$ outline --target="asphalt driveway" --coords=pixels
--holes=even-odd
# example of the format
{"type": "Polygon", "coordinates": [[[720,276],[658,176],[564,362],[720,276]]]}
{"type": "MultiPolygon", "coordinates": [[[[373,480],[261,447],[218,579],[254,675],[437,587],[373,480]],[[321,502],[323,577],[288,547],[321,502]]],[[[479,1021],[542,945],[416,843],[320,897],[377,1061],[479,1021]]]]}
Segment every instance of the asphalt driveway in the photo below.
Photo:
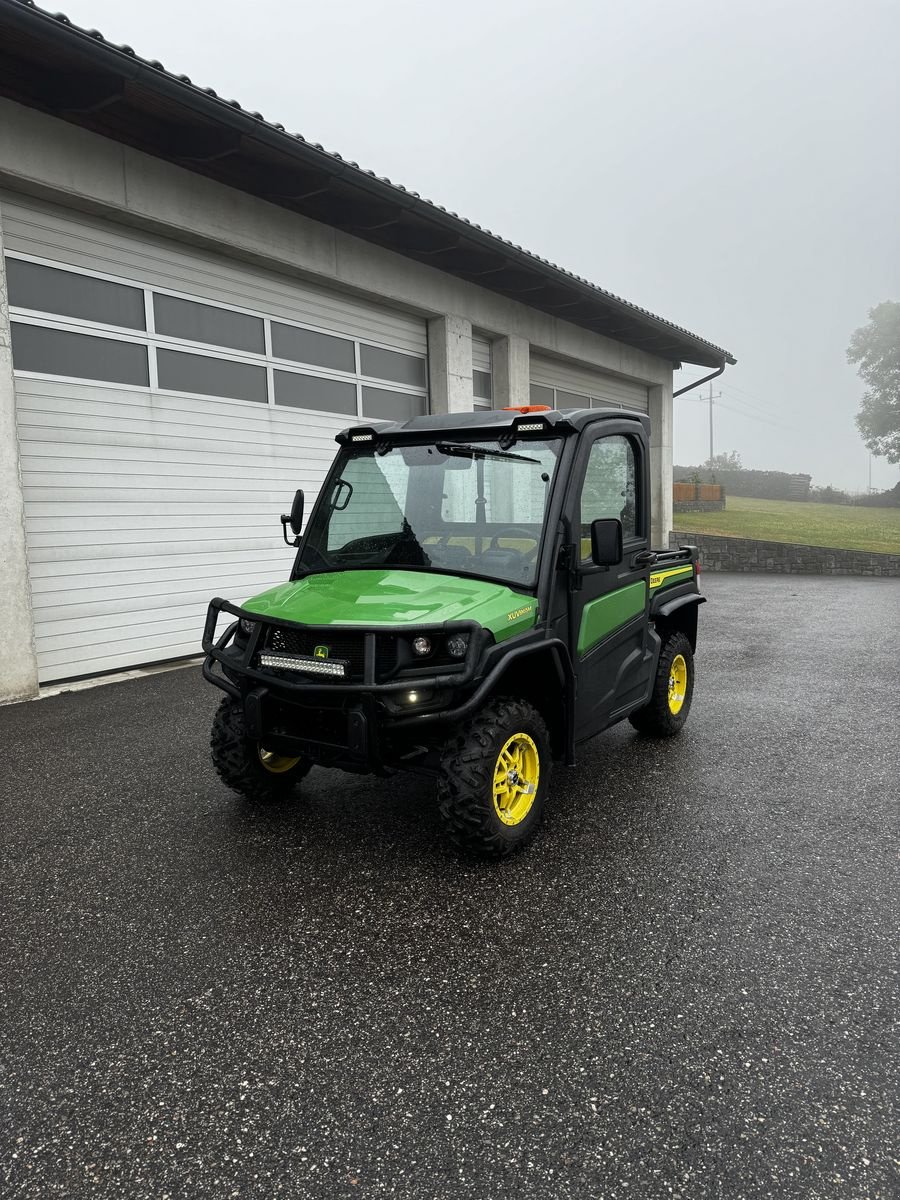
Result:
{"type": "Polygon", "coordinates": [[[681,739],[657,745],[621,726],[592,742],[577,769],[560,770],[544,835],[527,853],[501,866],[462,864],[445,846],[427,784],[313,772],[298,806],[276,813],[246,813],[216,780],[205,747],[217,694],[190,669],[0,709],[2,853],[0,948],[0,1192],[6,1197],[382,1197],[427,1198],[884,1197],[897,1196],[898,880],[900,581],[706,575],[695,710],[681,739]]]}

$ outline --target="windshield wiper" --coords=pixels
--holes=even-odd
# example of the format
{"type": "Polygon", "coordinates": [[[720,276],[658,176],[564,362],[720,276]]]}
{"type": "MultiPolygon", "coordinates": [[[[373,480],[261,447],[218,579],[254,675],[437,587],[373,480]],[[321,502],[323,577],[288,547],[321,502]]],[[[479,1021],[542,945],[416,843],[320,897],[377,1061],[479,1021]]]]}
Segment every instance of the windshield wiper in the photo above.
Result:
{"type": "Polygon", "coordinates": [[[434,446],[443,455],[475,458],[488,457],[518,461],[540,465],[540,460],[518,454],[476,446],[456,443],[438,442],[434,446]]]}

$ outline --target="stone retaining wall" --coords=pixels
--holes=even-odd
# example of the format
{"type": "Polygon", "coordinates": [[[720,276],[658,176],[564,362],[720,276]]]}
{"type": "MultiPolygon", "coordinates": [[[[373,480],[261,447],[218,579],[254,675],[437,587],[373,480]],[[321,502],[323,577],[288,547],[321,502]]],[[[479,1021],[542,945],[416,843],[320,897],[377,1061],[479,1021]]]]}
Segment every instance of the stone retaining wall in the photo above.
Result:
{"type": "Polygon", "coordinates": [[[697,545],[703,570],[711,572],[762,572],[796,574],[875,576],[900,578],[900,554],[883,554],[782,542],[764,541],[677,531],[670,534],[670,546],[675,547],[686,544],[697,545]]]}
{"type": "Polygon", "coordinates": [[[705,512],[724,511],[726,507],[725,499],[718,500],[699,500],[683,501],[675,500],[673,503],[673,512],[677,513],[682,512],[705,512]]]}

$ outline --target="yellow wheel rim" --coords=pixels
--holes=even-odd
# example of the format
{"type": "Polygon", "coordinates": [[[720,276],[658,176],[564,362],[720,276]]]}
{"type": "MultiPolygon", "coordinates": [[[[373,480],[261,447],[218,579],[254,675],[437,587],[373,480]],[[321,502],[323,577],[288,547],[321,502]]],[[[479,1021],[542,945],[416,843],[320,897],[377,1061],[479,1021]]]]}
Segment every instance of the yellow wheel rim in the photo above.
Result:
{"type": "Polygon", "coordinates": [[[294,757],[282,756],[266,750],[259,746],[258,751],[259,761],[266,771],[273,774],[282,774],[290,770],[300,761],[300,757],[294,757]]]}
{"type": "Polygon", "coordinates": [[[530,811],[536,798],[540,775],[539,754],[534,740],[527,734],[517,733],[508,739],[500,751],[496,761],[493,778],[493,803],[496,814],[505,825],[513,826],[522,822],[530,811]]]}
{"type": "Polygon", "coordinates": [[[679,654],[673,659],[668,682],[668,706],[671,713],[676,716],[683,707],[686,694],[688,673],[686,660],[683,655],[679,654]]]}

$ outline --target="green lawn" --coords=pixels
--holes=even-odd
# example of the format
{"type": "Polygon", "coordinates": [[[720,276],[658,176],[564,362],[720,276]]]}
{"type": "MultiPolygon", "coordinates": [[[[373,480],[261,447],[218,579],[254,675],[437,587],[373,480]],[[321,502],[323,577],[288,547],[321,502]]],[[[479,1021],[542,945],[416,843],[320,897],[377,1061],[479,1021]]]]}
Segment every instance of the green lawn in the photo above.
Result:
{"type": "Polygon", "coordinates": [[[900,553],[900,509],[857,507],[815,503],[761,500],[739,497],[727,497],[725,511],[708,513],[674,513],[672,526],[679,531],[704,533],[887,553],[900,553]]]}

